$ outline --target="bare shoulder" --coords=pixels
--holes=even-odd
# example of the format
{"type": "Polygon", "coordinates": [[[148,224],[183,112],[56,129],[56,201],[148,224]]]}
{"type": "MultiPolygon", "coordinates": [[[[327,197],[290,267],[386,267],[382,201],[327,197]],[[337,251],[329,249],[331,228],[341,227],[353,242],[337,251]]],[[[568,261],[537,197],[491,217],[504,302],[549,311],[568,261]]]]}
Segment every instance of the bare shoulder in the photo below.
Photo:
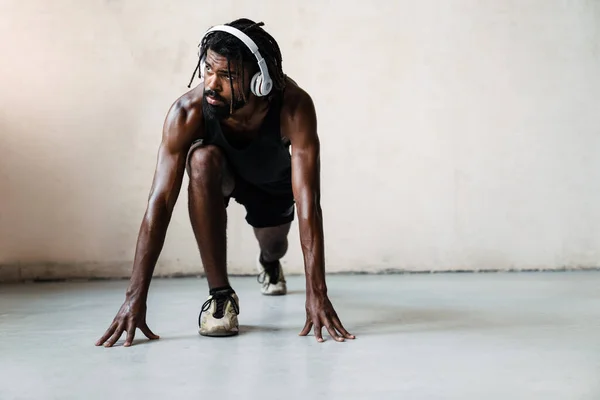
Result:
{"type": "Polygon", "coordinates": [[[314,113],[314,106],[313,101],[309,93],[301,87],[292,79],[288,77],[287,80],[286,87],[283,99],[282,111],[282,115],[286,117],[297,117],[307,113],[311,114],[314,113]]]}
{"type": "Polygon", "coordinates": [[[295,81],[288,77],[281,110],[281,118],[282,130],[285,136],[293,141],[294,137],[307,135],[316,136],[316,112],[313,100],[309,93],[298,85],[295,81]]]}
{"type": "Polygon", "coordinates": [[[163,141],[171,151],[177,151],[183,150],[190,145],[193,141],[202,137],[204,133],[202,106],[202,98],[203,88],[201,83],[200,85],[179,97],[171,106],[168,111],[163,126],[163,141]]]}

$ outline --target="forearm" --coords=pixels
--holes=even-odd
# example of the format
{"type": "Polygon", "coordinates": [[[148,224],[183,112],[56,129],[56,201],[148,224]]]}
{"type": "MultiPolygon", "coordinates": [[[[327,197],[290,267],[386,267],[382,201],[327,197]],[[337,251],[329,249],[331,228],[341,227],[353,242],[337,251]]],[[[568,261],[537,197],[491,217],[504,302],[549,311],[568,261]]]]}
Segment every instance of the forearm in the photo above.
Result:
{"type": "Polygon", "coordinates": [[[144,216],[140,229],[137,242],[132,274],[126,294],[127,298],[133,298],[146,300],[153,273],[158,259],[163,247],[166,235],[167,229],[172,213],[163,202],[155,202],[149,204],[148,208],[144,216]]]}
{"type": "Polygon", "coordinates": [[[299,222],[301,246],[304,258],[307,294],[326,294],[327,290],[325,274],[324,239],[322,213],[320,205],[316,202],[311,202],[314,203],[304,207],[299,205],[299,222]]]}

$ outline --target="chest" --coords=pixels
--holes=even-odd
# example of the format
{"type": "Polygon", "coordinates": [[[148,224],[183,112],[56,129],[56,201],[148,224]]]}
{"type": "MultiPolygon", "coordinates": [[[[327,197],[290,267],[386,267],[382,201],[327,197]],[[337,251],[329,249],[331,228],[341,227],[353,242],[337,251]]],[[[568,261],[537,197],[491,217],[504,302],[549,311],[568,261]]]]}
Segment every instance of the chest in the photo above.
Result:
{"type": "Polygon", "coordinates": [[[250,146],[253,142],[257,140],[261,133],[261,129],[257,128],[250,130],[235,130],[225,125],[222,125],[221,128],[222,135],[229,145],[239,150],[245,149],[250,146]]]}
{"type": "Polygon", "coordinates": [[[228,144],[237,150],[246,150],[254,144],[265,142],[286,143],[286,139],[281,125],[279,119],[269,115],[258,123],[247,126],[241,126],[233,127],[224,123],[220,125],[220,130],[223,137],[228,144]]]}

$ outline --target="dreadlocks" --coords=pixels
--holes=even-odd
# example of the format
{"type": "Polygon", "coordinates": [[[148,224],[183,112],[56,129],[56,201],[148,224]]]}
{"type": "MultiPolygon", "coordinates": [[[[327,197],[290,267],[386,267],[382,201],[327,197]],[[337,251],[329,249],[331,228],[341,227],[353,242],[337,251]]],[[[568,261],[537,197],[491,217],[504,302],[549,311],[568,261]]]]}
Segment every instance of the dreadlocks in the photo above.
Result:
{"type": "MultiPolygon", "coordinates": [[[[209,49],[222,56],[227,58],[231,89],[233,95],[233,86],[231,78],[231,66],[234,65],[238,71],[242,71],[245,65],[250,67],[250,76],[252,76],[259,70],[256,58],[250,51],[245,44],[236,37],[228,33],[220,31],[214,31],[203,37],[200,47],[199,61],[188,87],[190,87],[197,70],[200,78],[200,62],[209,49]]],[[[285,89],[286,77],[282,69],[282,56],[279,46],[274,38],[262,28],[263,22],[257,23],[249,19],[242,18],[227,24],[245,33],[256,43],[260,53],[265,60],[269,74],[273,82],[273,87],[268,96],[270,98],[281,93],[285,89]]],[[[246,87],[244,80],[244,74],[241,74],[242,80],[242,87],[246,87]]],[[[246,93],[242,92],[242,98],[246,101],[246,93]]]]}

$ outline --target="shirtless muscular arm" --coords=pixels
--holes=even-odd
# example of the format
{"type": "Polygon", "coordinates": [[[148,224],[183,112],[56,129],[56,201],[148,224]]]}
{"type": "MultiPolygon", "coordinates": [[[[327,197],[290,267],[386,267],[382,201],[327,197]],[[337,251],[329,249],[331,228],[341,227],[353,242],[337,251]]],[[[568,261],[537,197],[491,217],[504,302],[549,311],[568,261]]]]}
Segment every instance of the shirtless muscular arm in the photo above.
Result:
{"type": "Polygon", "coordinates": [[[142,221],[138,237],[131,279],[125,295],[125,301],[104,335],[96,342],[96,346],[112,347],[125,331],[127,336],[124,346],[131,347],[137,327],[150,339],[159,339],[150,329],[146,322],[146,304],[151,278],[165,240],[167,230],[180,190],[185,170],[185,164],[188,150],[192,142],[201,135],[201,108],[192,105],[184,95],[170,109],[165,120],[162,139],[158,152],[157,163],[145,214],[142,221]]]}
{"type": "Polygon", "coordinates": [[[320,143],[317,130],[316,112],[311,98],[306,92],[294,85],[289,85],[282,113],[282,125],[285,136],[290,140],[292,151],[292,183],[294,196],[296,201],[301,244],[304,257],[306,276],[306,323],[300,335],[306,336],[314,325],[314,335],[319,342],[323,341],[321,329],[325,328],[336,341],[356,338],[345,330],[328,298],[325,277],[324,242],[322,212],[320,204],[320,143]]]}

